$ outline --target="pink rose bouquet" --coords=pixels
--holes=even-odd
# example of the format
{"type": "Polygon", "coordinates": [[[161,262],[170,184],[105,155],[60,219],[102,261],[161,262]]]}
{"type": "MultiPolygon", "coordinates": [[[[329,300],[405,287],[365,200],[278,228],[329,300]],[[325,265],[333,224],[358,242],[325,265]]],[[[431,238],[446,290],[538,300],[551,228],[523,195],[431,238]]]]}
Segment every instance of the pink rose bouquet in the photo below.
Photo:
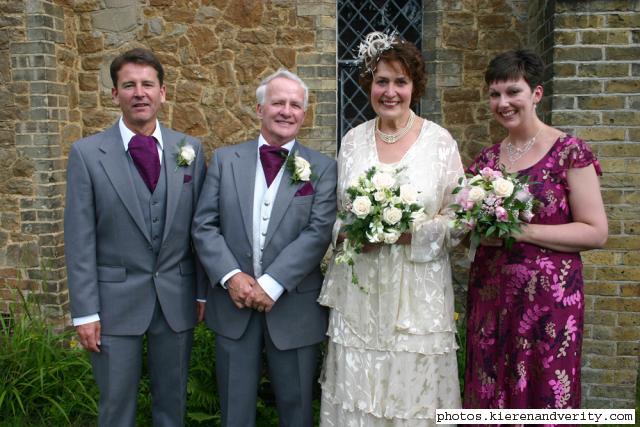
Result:
{"type": "Polygon", "coordinates": [[[471,234],[471,246],[470,257],[472,258],[482,237],[489,238],[504,238],[506,247],[510,248],[515,241],[512,235],[520,231],[522,223],[527,223],[531,221],[536,202],[529,190],[529,177],[519,177],[515,174],[508,174],[503,170],[494,170],[485,166],[477,175],[467,174],[466,178],[460,178],[459,185],[452,193],[456,195],[455,202],[452,207],[455,211],[455,218],[452,225],[456,228],[467,229],[471,234]]]}

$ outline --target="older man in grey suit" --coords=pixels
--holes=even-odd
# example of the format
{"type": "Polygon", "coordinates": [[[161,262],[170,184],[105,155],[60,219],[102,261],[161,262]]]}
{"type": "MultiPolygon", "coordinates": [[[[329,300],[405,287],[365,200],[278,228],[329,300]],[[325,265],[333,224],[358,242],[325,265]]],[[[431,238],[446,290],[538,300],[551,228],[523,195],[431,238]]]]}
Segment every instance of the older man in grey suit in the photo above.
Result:
{"type": "Polygon", "coordinates": [[[336,161],[300,144],[295,138],[304,120],[308,99],[308,87],[294,74],[281,69],[265,79],[257,90],[257,114],[261,122],[260,136],[255,140],[217,150],[212,158],[194,220],[192,234],[199,257],[211,281],[208,291],[205,321],[216,333],[216,370],[221,401],[223,426],[249,427],[255,425],[257,390],[261,372],[261,355],[265,352],[281,426],[312,426],[312,391],[319,344],[324,339],[327,327],[327,315],[317,302],[322,280],[320,262],[331,240],[331,230],[336,214],[336,161]]]}
{"type": "Polygon", "coordinates": [[[190,234],[193,214],[205,175],[204,157],[198,140],[164,127],[158,123],[157,116],[165,97],[162,66],[152,53],[143,49],[134,49],[117,57],[111,64],[112,98],[122,111],[122,118],[107,130],[74,143],[69,154],[67,192],[65,214],[65,247],[72,316],[82,345],[91,352],[94,375],[100,391],[99,426],[134,426],[138,384],[141,373],[143,337],[147,337],[154,426],[181,426],[184,422],[188,366],[195,324],[204,314],[204,304],[195,301],[205,296],[206,282],[192,249],[190,234]]]}

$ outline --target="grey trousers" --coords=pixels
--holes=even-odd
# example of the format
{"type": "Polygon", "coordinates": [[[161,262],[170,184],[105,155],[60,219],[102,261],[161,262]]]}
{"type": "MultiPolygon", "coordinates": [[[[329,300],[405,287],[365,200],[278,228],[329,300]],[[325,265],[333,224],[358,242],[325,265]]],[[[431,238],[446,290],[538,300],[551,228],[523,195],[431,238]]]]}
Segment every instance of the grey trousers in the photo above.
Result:
{"type": "MultiPolygon", "coordinates": [[[[160,308],[160,304],[157,300],[155,310],[149,327],[145,334],[147,339],[148,366],[151,383],[153,427],[175,427],[184,425],[186,402],[186,390],[190,355],[193,341],[193,329],[177,333],[169,327],[160,308]]],[[[99,407],[99,427],[135,427],[137,395],[142,366],[143,335],[132,336],[101,335],[101,353],[91,353],[94,376],[100,392],[99,407]]]]}
{"type": "Polygon", "coordinates": [[[265,315],[254,311],[246,331],[240,339],[236,340],[216,335],[216,371],[221,403],[222,427],[253,427],[256,423],[257,394],[262,369],[262,353],[266,354],[269,378],[274,390],[275,394],[280,427],[311,427],[313,423],[312,414],[312,394],[319,348],[319,344],[288,350],[278,350],[271,340],[266,326],[265,315]]]}

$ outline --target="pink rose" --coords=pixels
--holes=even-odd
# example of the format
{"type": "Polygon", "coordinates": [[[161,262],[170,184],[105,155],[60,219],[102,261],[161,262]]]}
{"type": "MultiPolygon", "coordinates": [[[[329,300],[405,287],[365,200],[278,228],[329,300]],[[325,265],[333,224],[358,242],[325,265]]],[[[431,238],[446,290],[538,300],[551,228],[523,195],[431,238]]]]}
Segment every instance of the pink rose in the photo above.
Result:
{"type": "Polygon", "coordinates": [[[486,179],[492,179],[494,175],[494,170],[488,167],[484,167],[480,172],[480,176],[481,175],[486,179]]]}
{"type": "Polygon", "coordinates": [[[507,222],[508,220],[508,214],[506,210],[506,209],[501,206],[499,206],[495,208],[495,212],[497,220],[503,222],[507,222]]]}

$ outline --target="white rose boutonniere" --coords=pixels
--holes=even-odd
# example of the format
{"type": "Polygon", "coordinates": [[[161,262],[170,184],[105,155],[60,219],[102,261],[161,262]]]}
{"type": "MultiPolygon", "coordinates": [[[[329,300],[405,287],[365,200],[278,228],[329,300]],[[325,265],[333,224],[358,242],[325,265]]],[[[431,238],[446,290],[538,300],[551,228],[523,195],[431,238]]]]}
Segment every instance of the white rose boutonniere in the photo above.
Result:
{"type": "Polygon", "coordinates": [[[178,150],[175,154],[176,161],[177,167],[186,167],[190,165],[195,160],[196,156],[195,150],[191,144],[185,144],[185,138],[183,138],[178,145],[178,150]]]}
{"type": "Polygon", "coordinates": [[[306,159],[302,157],[297,155],[297,153],[292,153],[294,154],[288,156],[286,162],[286,168],[291,174],[291,184],[297,184],[303,182],[309,182],[313,175],[311,165],[306,159]]]}

